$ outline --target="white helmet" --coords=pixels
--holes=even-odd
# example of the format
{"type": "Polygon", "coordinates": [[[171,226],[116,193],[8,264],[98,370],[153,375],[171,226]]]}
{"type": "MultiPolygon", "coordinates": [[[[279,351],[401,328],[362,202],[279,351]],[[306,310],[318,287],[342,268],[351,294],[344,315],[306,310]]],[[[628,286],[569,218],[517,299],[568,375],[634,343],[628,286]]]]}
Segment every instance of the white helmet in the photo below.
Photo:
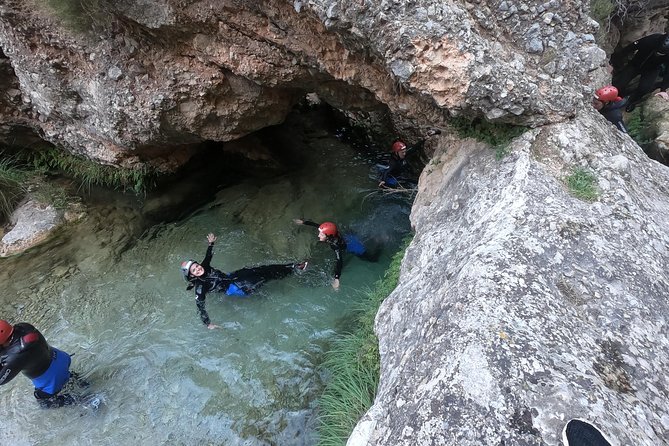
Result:
{"type": "Polygon", "coordinates": [[[186,261],[182,262],[181,267],[181,271],[183,275],[184,279],[188,281],[190,274],[190,268],[193,263],[195,263],[195,261],[191,259],[191,260],[186,261]]]}

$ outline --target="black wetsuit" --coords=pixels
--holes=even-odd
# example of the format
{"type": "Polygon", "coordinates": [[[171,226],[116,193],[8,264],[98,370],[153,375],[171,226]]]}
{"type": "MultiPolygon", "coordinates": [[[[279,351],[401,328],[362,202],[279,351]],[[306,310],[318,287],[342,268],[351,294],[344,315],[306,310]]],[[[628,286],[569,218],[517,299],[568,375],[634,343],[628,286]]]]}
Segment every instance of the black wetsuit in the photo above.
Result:
{"type": "MultiPolygon", "coordinates": [[[[392,182],[393,181],[388,179],[393,178],[396,180],[409,170],[409,164],[407,160],[407,157],[419,150],[423,147],[425,140],[422,140],[413,146],[407,148],[405,154],[405,158],[400,158],[397,153],[392,153],[388,164],[388,168],[383,171],[380,180],[386,183],[392,182]]],[[[390,186],[393,184],[386,184],[390,186]]]]}
{"type": "Polygon", "coordinates": [[[620,130],[625,133],[628,133],[623,120],[623,108],[627,105],[629,97],[618,101],[612,101],[605,104],[603,106],[599,111],[607,120],[615,125],[620,130]]]}
{"type": "Polygon", "coordinates": [[[43,335],[32,325],[25,323],[15,324],[11,338],[7,347],[0,347],[0,385],[8,383],[20,372],[32,380],[35,387],[34,395],[43,407],[58,407],[74,402],[73,398],[66,394],[57,395],[70,377],[69,369],[70,359],[69,355],[57,349],[50,347],[43,335]]]}
{"type": "MultiPolygon", "coordinates": [[[[330,247],[334,251],[336,259],[336,263],[334,273],[335,280],[340,278],[343,266],[343,254],[347,249],[347,245],[345,240],[339,235],[333,236],[327,236],[325,241],[330,247]]],[[[303,220],[303,224],[309,226],[319,228],[320,224],[313,222],[314,221],[303,220]]]]}
{"type": "Polygon", "coordinates": [[[213,244],[209,243],[204,260],[200,264],[204,269],[204,274],[199,277],[190,276],[188,289],[195,287],[196,305],[202,322],[206,325],[210,325],[210,319],[205,307],[206,294],[210,292],[223,292],[229,295],[245,296],[250,294],[268,281],[283,278],[295,271],[295,264],[286,264],[268,265],[241,269],[228,274],[209,266],[213,255],[213,244]]]}
{"type": "Polygon", "coordinates": [[[661,50],[663,43],[669,34],[652,34],[639,39],[611,56],[611,63],[615,70],[611,84],[618,88],[620,96],[629,96],[628,110],[630,110],[637,104],[643,100],[644,96],[659,87],[662,91],[669,87],[669,52],[661,50]],[[632,90],[628,85],[638,76],[640,76],[638,86],[632,90]],[[623,66],[624,61],[630,53],[635,53],[631,61],[623,66]],[[658,82],[657,79],[661,74],[662,78],[658,82]]]}

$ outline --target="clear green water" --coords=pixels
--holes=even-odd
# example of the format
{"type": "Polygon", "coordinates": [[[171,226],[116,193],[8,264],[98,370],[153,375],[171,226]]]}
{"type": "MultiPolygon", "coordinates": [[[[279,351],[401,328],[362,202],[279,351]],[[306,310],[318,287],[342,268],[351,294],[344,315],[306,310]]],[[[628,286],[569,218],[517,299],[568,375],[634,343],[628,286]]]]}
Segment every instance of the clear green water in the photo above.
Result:
{"type": "MultiPolygon", "coordinates": [[[[92,383],[85,393],[95,395],[103,402],[98,408],[77,406],[53,410],[38,410],[29,380],[21,375],[0,389],[0,443],[16,445],[155,445],[161,444],[290,445],[315,445],[316,401],[326,377],[318,367],[330,339],[346,328],[346,315],[383,273],[403,237],[409,232],[409,200],[370,193],[377,184],[368,176],[372,162],[328,133],[295,138],[305,164],[300,169],[278,178],[251,179],[220,191],[214,200],[180,222],[156,226],[136,238],[140,220],[127,203],[105,204],[58,243],[18,259],[0,260],[0,282],[5,290],[0,298],[3,318],[34,323],[54,346],[74,354],[73,367],[92,383]],[[248,299],[209,294],[206,304],[212,321],[224,329],[208,331],[197,317],[193,292],[187,291],[178,270],[181,260],[203,258],[208,231],[219,235],[212,265],[227,272],[245,266],[310,259],[307,272],[268,284],[248,299]],[[383,255],[375,264],[347,257],[338,293],[329,286],[335,261],[328,246],[317,243],[315,229],[291,223],[296,217],[335,221],[347,229],[384,246],[383,255]],[[128,242],[131,248],[115,256],[128,242]]],[[[301,128],[287,126],[286,132],[303,132],[301,128]]]]}

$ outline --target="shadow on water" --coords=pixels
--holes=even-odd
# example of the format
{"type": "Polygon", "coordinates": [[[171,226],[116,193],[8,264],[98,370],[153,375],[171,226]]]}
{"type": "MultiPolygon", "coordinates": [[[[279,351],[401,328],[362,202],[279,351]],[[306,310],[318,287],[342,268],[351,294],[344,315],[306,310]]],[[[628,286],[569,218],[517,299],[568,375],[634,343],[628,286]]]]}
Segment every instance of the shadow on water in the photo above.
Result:
{"type": "Polygon", "coordinates": [[[73,365],[92,385],[87,391],[103,401],[98,408],[79,406],[50,411],[37,411],[28,380],[20,376],[0,390],[0,404],[6,409],[0,441],[17,445],[108,444],[143,444],[310,445],[315,443],[315,403],[323,384],[318,368],[324,349],[350,311],[385,270],[403,237],[409,232],[410,201],[371,193],[377,185],[368,173],[375,160],[336,137],[327,115],[312,112],[292,114],[284,125],[262,131],[252,139],[279,153],[268,167],[251,175],[241,160],[221,162],[215,144],[206,155],[210,170],[195,169],[162,192],[172,198],[159,195],[141,201],[112,194],[94,204],[89,216],[54,241],[21,257],[0,260],[3,318],[30,322],[41,329],[51,344],[74,354],[73,365]],[[178,271],[182,259],[203,259],[208,231],[219,235],[212,264],[225,272],[252,265],[309,260],[311,265],[305,273],[267,284],[256,294],[246,298],[209,295],[206,306],[213,321],[224,329],[208,331],[197,317],[192,291],[187,291],[178,271]],[[316,228],[295,225],[292,220],[299,217],[339,223],[341,229],[381,248],[379,260],[373,263],[347,256],[338,293],[330,287],[335,258],[327,245],[317,243],[316,228]],[[211,183],[204,184],[200,178],[211,175],[211,183]],[[147,207],[152,200],[168,200],[147,207]],[[175,199],[175,190],[184,192],[175,199]]]}

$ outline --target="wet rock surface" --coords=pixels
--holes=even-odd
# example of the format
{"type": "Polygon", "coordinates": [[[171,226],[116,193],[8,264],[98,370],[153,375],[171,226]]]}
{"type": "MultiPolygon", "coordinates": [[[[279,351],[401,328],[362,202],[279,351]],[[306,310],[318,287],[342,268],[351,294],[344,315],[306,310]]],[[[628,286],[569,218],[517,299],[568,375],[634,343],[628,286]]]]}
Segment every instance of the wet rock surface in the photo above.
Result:
{"type": "Polygon", "coordinates": [[[375,403],[358,425],[348,445],[388,444],[403,445],[558,444],[565,421],[575,417],[592,420],[618,444],[655,445],[669,441],[669,384],[667,380],[669,333],[667,326],[669,279],[665,266],[669,260],[669,236],[665,230],[669,213],[669,169],[649,159],[627,135],[601,128],[597,114],[585,113],[575,121],[528,132],[511,143],[512,154],[497,162],[492,151],[474,143],[459,150],[441,148],[424,173],[411,218],[417,234],[406,254],[398,288],[384,301],[376,320],[381,356],[381,383],[375,403]],[[600,197],[592,203],[571,196],[563,180],[577,165],[595,174],[600,197]]]}

